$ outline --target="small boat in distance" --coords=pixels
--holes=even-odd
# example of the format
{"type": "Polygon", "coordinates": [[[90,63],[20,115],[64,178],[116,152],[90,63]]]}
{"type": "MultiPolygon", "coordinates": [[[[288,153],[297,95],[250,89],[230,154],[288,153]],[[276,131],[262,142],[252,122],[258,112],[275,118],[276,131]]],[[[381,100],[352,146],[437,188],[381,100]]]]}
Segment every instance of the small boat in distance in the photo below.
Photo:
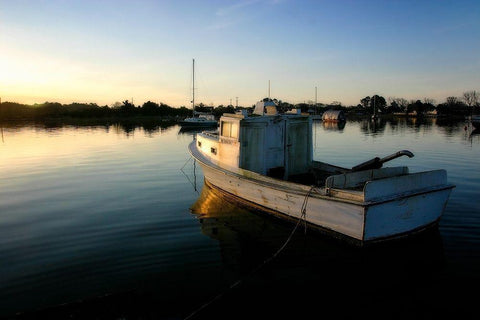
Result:
{"type": "Polygon", "coordinates": [[[341,122],[339,123],[347,121],[346,120],[346,117],[344,112],[341,110],[326,110],[322,115],[322,120],[325,122],[336,122],[334,123],[341,122]]]}
{"type": "Polygon", "coordinates": [[[384,163],[402,156],[414,157],[410,151],[403,150],[382,158],[376,157],[349,169],[313,160],[312,129],[312,120],[309,116],[298,113],[278,114],[276,108],[267,102],[261,101],[256,104],[252,117],[246,113],[224,114],[220,119],[219,132],[199,132],[189,146],[189,151],[202,168],[206,184],[234,197],[248,206],[284,219],[293,221],[304,220],[306,225],[361,245],[409,235],[436,225],[442,214],[454,185],[448,183],[445,170],[410,173],[408,167],[403,166],[382,168],[384,163]]]}
{"type": "Polygon", "coordinates": [[[195,109],[195,59],[193,59],[192,74],[192,104],[193,116],[180,121],[180,125],[183,127],[200,127],[204,128],[207,127],[218,127],[218,122],[215,118],[213,114],[206,113],[202,112],[197,112],[195,109]]]}
{"type": "Polygon", "coordinates": [[[219,122],[215,119],[213,115],[194,111],[194,116],[192,117],[187,118],[179,122],[182,127],[203,127],[201,128],[210,127],[217,127],[219,122]]]}

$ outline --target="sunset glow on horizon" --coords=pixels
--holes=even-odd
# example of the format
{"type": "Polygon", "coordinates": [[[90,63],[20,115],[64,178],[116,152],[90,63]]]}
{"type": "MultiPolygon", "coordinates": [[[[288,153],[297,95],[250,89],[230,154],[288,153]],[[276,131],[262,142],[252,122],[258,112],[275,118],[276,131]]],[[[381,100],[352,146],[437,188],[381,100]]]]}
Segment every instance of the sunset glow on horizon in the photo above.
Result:
{"type": "Polygon", "coordinates": [[[480,90],[480,58],[478,54],[480,34],[480,3],[476,1],[300,1],[278,0],[214,1],[52,1],[3,1],[0,5],[0,101],[33,104],[48,101],[68,104],[73,102],[111,105],[118,101],[133,100],[138,105],[147,101],[162,102],[174,107],[190,106],[192,90],[192,58],[196,61],[195,101],[216,105],[233,105],[250,106],[268,95],[268,83],[273,98],[292,103],[314,101],[316,87],[319,104],[338,101],[345,105],[357,105],[363,97],[378,94],[385,97],[402,97],[408,100],[430,98],[441,104],[449,96],[459,97],[467,90],[480,90]]]}

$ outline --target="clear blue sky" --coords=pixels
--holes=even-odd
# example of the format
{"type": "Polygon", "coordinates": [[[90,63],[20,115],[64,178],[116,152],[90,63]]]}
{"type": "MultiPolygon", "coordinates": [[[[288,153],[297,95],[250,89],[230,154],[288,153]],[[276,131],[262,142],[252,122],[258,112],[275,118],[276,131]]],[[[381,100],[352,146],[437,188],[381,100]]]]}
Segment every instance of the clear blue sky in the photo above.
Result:
{"type": "Polygon", "coordinates": [[[251,105],[268,94],[268,81],[271,83],[271,97],[294,103],[314,100],[317,86],[317,101],[327,103],[338,101],[345,105],[356,105],[364,96],[378,94],[386,97],[402,97],[408,99],[434,98],[439,104],[449,96],[460,96],[467,90],[480,90],[480,1],[408,1],[319,1],[268,0],[232,1],[87,1],[50,0],[24,1],[0,0],[0,96],[2,100],[24,103],[41,103],[45,101],[72,102],[94,102],[102,105],[133,98],[136,105],[149,100],[176,106],[190,106],[191,95],[192,58],[196,60],[196,101],[215,105],[235,103],[237,96],[239,105],[251,105]]]}

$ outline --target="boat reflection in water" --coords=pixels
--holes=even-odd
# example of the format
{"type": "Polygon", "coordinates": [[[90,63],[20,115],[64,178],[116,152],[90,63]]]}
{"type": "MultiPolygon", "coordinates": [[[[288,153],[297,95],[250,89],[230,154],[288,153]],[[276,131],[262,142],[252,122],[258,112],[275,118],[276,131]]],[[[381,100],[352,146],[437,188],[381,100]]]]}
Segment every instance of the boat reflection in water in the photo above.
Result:
{"type": "Polygon", "coordinates": [[[329,121],[323,121],[322,124],[323,128],[327,130],[337,130],[341,131],[342,130],[345,128],[346,122],[344,121],[337,122],[329,121]]]}
{"type": "Polygon", "coordinates": [[[317,314],[334,314],[340,318],[352,317],[368,310],[369,316],[380,317],[384,314],[391,314],[391,307],[398,310],[402,316],[413,317],[425,307],[431,314],[436,312],[431,307],[442,295],[438,278],[444,265],[443,245],[437,228],[402,241],[375,244],[361,248],[338,241],[311,229],[305,230],[301,224],[292,235],[295,225],[251,209],[218,189],[205,184],[199,197],[190,209],[198,218],[203,234],[218,241],[225,273],[236,274],[243,281],[217,303],[201,313],[209,318],[221,315],[231,317],[234,308],[236,319],[244,318],[253,312],[259,317],[273,318],[288,315],[299,317],[317,314]],[[421,291],[422,295],[415,296],[412,302],[412,292],[421,291]],[[279,254],[274,255],[286,244],[279,254]],[[408,308],[399,308],[408,304],[408,308]]]}

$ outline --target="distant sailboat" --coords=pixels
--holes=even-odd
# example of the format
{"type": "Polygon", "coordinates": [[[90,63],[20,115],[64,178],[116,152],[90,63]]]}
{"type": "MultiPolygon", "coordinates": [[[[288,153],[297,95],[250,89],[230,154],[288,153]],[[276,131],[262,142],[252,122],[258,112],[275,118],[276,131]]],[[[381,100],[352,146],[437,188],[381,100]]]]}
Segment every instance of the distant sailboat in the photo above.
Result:
{"type": "Polygon", "coordinates": [[[192,102],[193,116],[185,119],[179,123],[183,127],[214,127],[218,126],[218,121],[215,119],[213,114],[204,113],[195,111],[195,59],[193,59],[193,63],[192,70],[193,70],[192,77],[192,102]]]}

